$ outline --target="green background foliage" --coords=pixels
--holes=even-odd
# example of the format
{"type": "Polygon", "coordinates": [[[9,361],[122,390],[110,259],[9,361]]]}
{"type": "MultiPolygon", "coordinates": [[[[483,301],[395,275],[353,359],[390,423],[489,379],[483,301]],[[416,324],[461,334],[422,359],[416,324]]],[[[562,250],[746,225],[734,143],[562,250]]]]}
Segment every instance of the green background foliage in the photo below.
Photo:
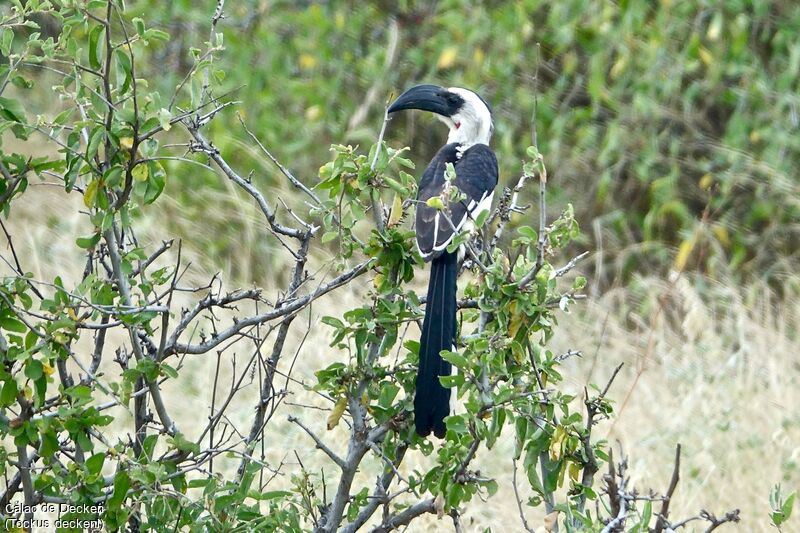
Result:
{"type": "MultiPolygon", "coordinates": [[[[301,214],[321,223],[319,255],[343,269],[350,258],[367,256],[374,275],[366,304],[321,320],[333,331],[333,347],[352,356],[319,370],[315,389],[334,401],[329,427],[357,414],[362,401],[376,425],[402,422],[412,390],[415,343],[409,339],[394,366],[371,359],[370,342],[385,356],[402,339],[401,326],[421,313],[415,289],[407,287],[420,267],[407,225],[369,232],[370,191],[378,186],[394,208],[414,194],[414,176],[442,142],[443,130],[429,117],[411,114],[392,120],[376,169],[370,167],[386,100],[414,83],[472,87],[493,103],[502,187],[516,184],[526,158],[543,154],[549,171],[550,222],[562,215],[549,236],[553,249],[598,250],[595,261],[583,269],[595,294],[622,286],[636,295],[647,294],[639,279],[690,270],[702,281],[722,279],[774,290],[779,298],[795,291],[800,212],[798,198],[799,10],[790,2],[540,2],[239,2],[228,5],[214,35],[208,27],[215,2],[128,1],[125,19],[137,41],[105,58],[104,29],[80,13],[32,16],[37,26],[11,23],[0,28],[2,163],[22,181],[2,180],[3,216],[13,218],[16,200],[33,181],[63,173],[67,190],[80,192],[92,230],[74,242],[86,254],[111,244],[116,223],[124,232],[159,209],[166,234],[189,236],[205,268],[222,264],[229,279],[269,286],[285,286],[291,262],[274,239],[256,238],[241,246],[249,226],[226,182],[204,167],[209,158],[188,154],[178,117],[213,97],[235,102],[235,111],[273,155],[324,199],[301,214]],[[101,87],[82,84],[65,57],[94,70],[113,63],[118,111],[109,119],[101,87]],[[44,155],[24,142],[40,134],[63,143],[44,155]],[[133,86],[142,91],[139,110],[134,108],[133,86]],[[75,95],[84,103],[79,111],[68,101],[75,95]],[[393,149],[411,142],[410,153],[393,149]]],[[[132,513],[126,497],[134,495],[150,526],[241,524],[302,529],[320,504],[320,479],[300,465],[285,491],[255,489],[259,466],[251,463],[234,482],[224,476],[191,477],[153,450],[189,458],[201,452],[191,434],[149,435],[134,462],[117,458],[130,450],[122,441],[97,452],[88,430],[100,430],[114,421],[94,408],[91,388],[84,382],[58,390],[57,415],[43,416],[58,368],[80,336],[83,319],[99,320],[101,311],[75,317],[87,300],[99,308],[146,303],[170,282],[172,271],[165,267],[132,276],[149,251],[136,245],[125,250],[117,269],[132,282],[132,302],[117,283],[90,274],[74,287],[56,277],[36,309],[48,317],[33,328],[19,318],[33,306],[32,284],[21,277],[3,279],[0,325],[11,343],[2,350],[18,366],[2,368],[1,407],[22,406],[19,421],[0,420],[4,435],[18,447],[35,446],[46,461],[52,458],[65,438],[88,453],[81,467],[38,476],[36,489],[54,498],[73,488],[74,501],[108,497],[107,524],[121,527],[132,513]],[[189,501],[166,496],[160,485],[168,483],[177,494],[203,495],[189,501]],[[121,465],[110,487],[105,478],[112,462],[121,465]]],[[[580,397],[559,390],[542,405],[519,392],[561,382],[560,359],[547,347],[556,326],[556,308],[586,286],[581,276],[567,292],[555,284],[554,265],[546,263],[529,291],[517,291],[515,283],[535,263],[536,230],[524,225],[506,233],[504,247],[523,251],[508,268],[508,256],[494,256],[488,270],[462,290],[494,319],[460,351],[446,356],[462,373],[446,381],[465,402],[466,413],[449,418],[447,442],[436,450],[407,433],[392,433],[381,444],[384,457],[394,461],[409,449],[433,455],[433,466],[408,477],[411,490],[444,498],[445,511],[498,490],[496,481],[466,469],[474,441],[493,447],[505,426],[513,426],[516,450],[530,486],[533,507],[561,489],[562,512],[588,525],[594,518],[575,511],[578,497],[596,495],[578,479],[587,462],[580,397]],[[480,388],[481,371],[498,378],[490,391],[480,388]]],[[[254,169],[255,185],[300,205],[307,199],[293,189],[241,128],[231,106],[202,130],[235,168],[254,169]]],[[[178,379],[178,371],[162,360],[143,359],[110,382],[113,394],[128,404],[137,382],[178,379]]],[[[150,336],[160,327],[156,311],[119,315],[120,325],[150,336]]],[[[770,498],[773,523],[788,521],[794,496],[783,497],[777,488],[770,498]]],[[[369,503],[367,483],[347,505],[350,521],[369,503]]],[[[632,304],[646,316],[660,313],[649,298],[632,304]]],[[[602,395],[592,400],[603,417],[612,407],[602,395]]],[[[478,310],[465,310],[462,328],[478,322],[478,310]]],[[[603,442],[592,448],[601,462],[606,459],[603,442]]],[[[524,201],[535,203],[535,188],[529,188],[524,201]]]]}
{"type": "MultiPolygon", "coordinates": [[[[604,286],[629,279],[632,273],[700,268],[710,274],[765,277],[779,286],[787,279],[800,242],[797,167],[800,156],[798,129],[800,45],[793,37],[800,22],[800,12],[792,2],[768,1],[696,2],[595,2],[584,0],[553,2],[529,0],[516,2],[252,2],[227,6],[228,20],[223,20],[225,74],[214,94],[226,92],[245,103],[240,112],[276,157],[302,176],[314,177],[331,143],[372,143],[386,98],[419,81],[475,88],[494,106],[496,129],[493,143],[501,166],[501,184],[513,185],[519,172],[519,162],[531,140],[531,120],[535,111],[538,149],[547,157],[554,200],[575,199],[577,219],[595,223],[584,244],[593,250],[601,243],[609,267],[595,273],[594,282],[604,286]],[[676,265],[673,249],[683,250],[676,265]]],[[[206,41],[208,3],[139,1],[130,6],[176,38],[152,50],[152,66],[144,76],[163,94],[169,94],[191,64],[185,44],[206,41]]],[[[395,118],[388,139],[414,142],[411,149],[419,162],[432,155],[441,139],[439,127],[413,127],[432,118],[395,118]]],[[[266,164],[242,147],[241,136],[221,120],[213,126],[214,136],[225,152],[252,165],[266,164]]],[[[214,177],[175,167],[174,174],[204,185],[217,187],[214,177]]],[[[210,248],[225,253],[224,245],[210,242],[210,248]]]]}

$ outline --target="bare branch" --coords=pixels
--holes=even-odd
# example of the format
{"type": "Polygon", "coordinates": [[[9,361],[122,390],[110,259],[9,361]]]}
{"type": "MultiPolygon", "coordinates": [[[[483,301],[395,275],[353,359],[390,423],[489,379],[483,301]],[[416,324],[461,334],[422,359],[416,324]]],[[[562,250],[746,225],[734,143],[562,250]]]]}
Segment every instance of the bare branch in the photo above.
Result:
{"type": "Polygon", "coordinates": [[[205,153],[213,160],[226,176],[243,189],[251,196],[255,199],[266,219],[271,229],[277,233],[302,240],[306,232],[298,229],[285,226],[277,222],[275,213],[259,190],[254,187],[250,181],[242,177],[232,169],[219,152],[199,131],[197,125],[188,123],[187,127],[190,133],[198,143],[192,147],[192,150],[205,153]]]}
{"type": "Polygon", "coordinates": [[[512,463],[513,467],[512,474],[512,484],[520,518],[523,526],[526,531],[530,533],[535,533],[533,529],[529,525],[526,519],[518,489],[517,480],[517,459],[512,457],[512,463]]]}
{"type": "Polygon", "coordinates": [[[296,298],[273,310],[237,321],[228,328],[220,332],[214,337],[199,344],[183,344],[177,343],[177,336],[174,342],[168,342],[165,354],[167,356],[177,353],[196,354],[206,353],[228,339],[237,334],[245,328],[270,321],[299,311],[309,303],[366,272],[368,268],[372,263],[372,259],[361,263],[327,283],[319,286],[313,291],[305,296],[296,298]]]}
{"type": "Polygon", "coordinates": [[[398,513],[389,516],[385,518],[382,524],[372,529],[370,533],[387,533],[402,526],[409,524],[412,520],[424,514],[436,512],[435,500],[431,498],[414,505],[398,513]]]}
{"type": "Polygon", "coordinates": [[[302,191],[313,200],[316,205],[321,206],[322,202],[313,190],[310,189],[297,178],[283,165],[276,158],[261,142],[255,134],[248,128],[240,114],[237,113],[237,118],[245,131],[272,163],[276,165],[280,171],[290,182],[294,186],[302,191]]]}
{"type": "Polygon", "coordinates": [[[657,520],[656,525],[654,529],[654,533],[662,533],[665,527],[669,527],[668,517],[669,513],[669,508],[672,497],[679,481],[681,448],[681,444],[677,444],[675,454],[674,466],[672,475],[669,486],[665,494],[657,520]]]}
{"type": "Polygon", "coordinates": [[[304,430],[315,442],[317,448],[321,450],[343,470],[347,468],[345,461],[334,452],[312,431],[295,417],[290,415],[288,417],[288,421],[296,424],[304,430]]]}
{"type": "MultiPolygon", "coordinates": [[[[119,288],[121,299],[124,305],[130,306],[132,301],[129,281],[122,269],[121,260],[116,233],[116,226],[114,222],[111,228],[105,231],[104,236],[115,277],[119,288]]],[[[177,432],[177,427],[168,414],[157,382],[148,380],[148,387],[155,407],[165,431],[173,435],[177,432]]],[[[126,324],[133,350],[137,360],[142,360],[146,357],[142,350],[138,336],[138,327],[126,324]]]]}

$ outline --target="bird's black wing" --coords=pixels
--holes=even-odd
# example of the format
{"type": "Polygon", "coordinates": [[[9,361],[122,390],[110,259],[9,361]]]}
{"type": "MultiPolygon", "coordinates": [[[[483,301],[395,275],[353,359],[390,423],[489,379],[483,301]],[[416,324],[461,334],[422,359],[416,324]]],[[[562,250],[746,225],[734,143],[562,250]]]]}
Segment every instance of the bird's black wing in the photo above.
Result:
{"type": "Polygon", "coordinates": [[[478,212],[489,207],[491,203],[491,197],[498,180],[498,167],[495,155],[487,145],[476,144],[459,154],[459,143],[452,143],[443,147],[430,162],[420,182],[416,212],[416,237],[419,250],[426,260],[432,259],[442,253],[458,231],[471,219],[477,217],[478,212]],[[445,171],[447,163],[453,163],[456,175],[454,185],[467,196],[463,201],[447,203],[447,198],[443,198],[447,208],[441,210],[428,206],[427,202],[430,198],[442,195],[445,185],[445,171]]]}

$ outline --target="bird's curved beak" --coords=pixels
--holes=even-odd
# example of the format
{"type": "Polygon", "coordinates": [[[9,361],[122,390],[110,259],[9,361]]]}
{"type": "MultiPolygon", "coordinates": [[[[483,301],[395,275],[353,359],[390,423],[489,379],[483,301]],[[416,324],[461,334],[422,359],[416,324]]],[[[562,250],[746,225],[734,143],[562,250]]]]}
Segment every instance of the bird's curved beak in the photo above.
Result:
{"type": "Polygon", "coordinates": [[[435,85],[417,85],[407,90],[398,97],[391,105],[388,109],[388,113],[392,113],[403,110],[412,109],[417,109],[431,112],[448,117],[450,113],[450,105],[445,97],[446,89],[435,85]]]}

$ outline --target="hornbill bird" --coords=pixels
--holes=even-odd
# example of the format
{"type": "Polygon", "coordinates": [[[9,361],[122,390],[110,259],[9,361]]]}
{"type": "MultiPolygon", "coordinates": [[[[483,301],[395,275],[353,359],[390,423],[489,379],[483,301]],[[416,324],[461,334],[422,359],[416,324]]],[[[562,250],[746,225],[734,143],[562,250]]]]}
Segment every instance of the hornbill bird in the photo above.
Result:
{"type": "Polygon", "coordinates": [[[474,92],[463,88],[445,88],[433,85],[418,85],[401,94],[388,109],[388,113],[411,109],[425,110],[433,113],[450,128],[447,142],[432,159],[419,182],[415,226],[417,247],[425,261],[431,261],[431,270],[424,318],[420,340],[419,359],[414,402],[416,432],[423,437],[433,432],[439,438],[445,437],[446,429],[444,421],[450,410],[450,389],[442,386],[439,377],[451,375],[451,364],[441,357],[440,352],[454,350],[457,324],[456,303],[459,251],[448,252],[447,247],[459,231],[470,228],[481,213],[491,207],[493,192],[498,180],[498,169],[496,157],[488,145],[493,131],[492,112],[486,101],[474,92]],[[457,201],[450,201],[446,170],[448,162],[453,165],[456,177],[452,184],[466,197],[457,201]],[[434,202],[429,205],[428,200],[437,196],[442,198],[443,209],[434,202]]]}

